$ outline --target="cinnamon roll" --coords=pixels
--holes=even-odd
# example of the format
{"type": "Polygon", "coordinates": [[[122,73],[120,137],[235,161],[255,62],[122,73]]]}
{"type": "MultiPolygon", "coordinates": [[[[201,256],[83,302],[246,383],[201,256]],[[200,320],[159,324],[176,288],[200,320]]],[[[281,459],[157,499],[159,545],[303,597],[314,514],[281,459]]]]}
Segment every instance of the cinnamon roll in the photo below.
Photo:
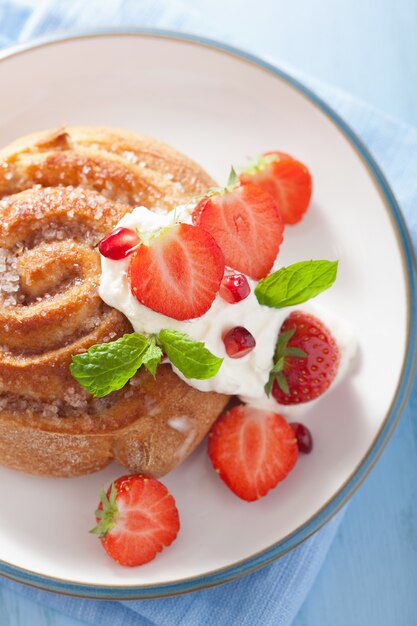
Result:
{"type": "Polygon", "coordinates": [[[22,138],[0,151],[0,464],[35,474],[66,477],[80,475],[99,470],[115,459],[129,470],[158,477],[170,471],[196,447],[226,404],[229,397],[214,393],[201,393],[180,380],[168,365],[159,365],[157,378],[142,370],[122,389],[104,398],[93,398],[78,385],[68,370],[72,356],[85,351],[94,344],[111,341],[133,330],[121,313],[107,306],[99,297],[100,260],[96,245],[133,206],[140,205],[167,211],[206,190],[214,182],[198,165],[171,148],[152,139],[127,132],[105,128],[63,128],[22,138]]]}

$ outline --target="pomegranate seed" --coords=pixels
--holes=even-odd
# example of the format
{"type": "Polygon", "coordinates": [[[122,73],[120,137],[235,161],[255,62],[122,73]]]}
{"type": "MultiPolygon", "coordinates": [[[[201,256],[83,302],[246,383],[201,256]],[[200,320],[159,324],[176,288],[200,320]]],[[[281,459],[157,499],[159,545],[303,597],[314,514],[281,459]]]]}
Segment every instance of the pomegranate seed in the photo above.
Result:
{"type": "Polygon", "coordinates": [[[105,257],[114,260],[120,260],[125,258],[132,253],[130,250],[140,242],[138,235],[131,229],[119,227],[100,241],[99,246],[99,252],[105,257]]]}
{"type": "Polygon", "coordinates": [[[297,441],[298,447],[300,452],[307,454],[311,452],[313,447],[313,441],[312,436],[310,431],[307,427],[300,423],[290,423],[297,441]]]}
{"type": "Polygon", "coordinates": [[[235,273],[231,274],[225,275],[221,283],[219,292],[222,298],[227,302],[233,304],[241,301],[247,297],[251,290],[246,276],[240,273],[235,273]]]}
{"type": "Polygon", "coordinates": [[[253,350],[256,345],[255,337],[245,328],[239,326],[230,330],[224,335],[223,339],[227,354],[231,358],[241,358],[253,350]]]}

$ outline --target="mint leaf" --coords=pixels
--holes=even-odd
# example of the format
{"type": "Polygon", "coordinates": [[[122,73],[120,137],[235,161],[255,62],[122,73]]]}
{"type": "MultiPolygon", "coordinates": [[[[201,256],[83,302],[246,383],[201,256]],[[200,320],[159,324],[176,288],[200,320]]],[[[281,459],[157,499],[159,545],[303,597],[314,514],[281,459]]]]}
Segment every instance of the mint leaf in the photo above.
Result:
{"type": "Polygon", "coordinates": [[[153,376],[155,379],[156,371],[157,367],[161,360],[163,354],[161,349],[155,343],[155,339],[150,339],[150,342],[148,348],[143,356],[143,364],[146,368],[153,376]]]}
{"type": "Polygon", "coordinates": [[[331,286],[336,278],[338,265],[338,261],[316,260],[301,262],[282,268],[258,282],[254,292],[260,304],[275,308],[281,308],[302,303],[314,297],[331,286]]]}
{"type": "Polygon", "coordinates": [[[167,329],[162,329],[158,336],[158,342],[173,365],[178,368],[186,378],[203,379],[207,379],[211,378],[217,374],[223,361],[224,360],[212,354],[204,345],[204,343],[196,341],[186,334],[178,331],[167,329]]]}
{"type": "Polygon", "coordinates": [[[156,355],[153,351],[149,352],[151,343],[149,339],[137,333],[127,334],[113,342],[95,345],[89,348],[87,352],[73,356],[70,370],[72,375],[84,389],[88,391],[95,397],[103,397],[114,391],[122,388],[144,363],[149,368],[156,368],[154,361],[156,355]]]}

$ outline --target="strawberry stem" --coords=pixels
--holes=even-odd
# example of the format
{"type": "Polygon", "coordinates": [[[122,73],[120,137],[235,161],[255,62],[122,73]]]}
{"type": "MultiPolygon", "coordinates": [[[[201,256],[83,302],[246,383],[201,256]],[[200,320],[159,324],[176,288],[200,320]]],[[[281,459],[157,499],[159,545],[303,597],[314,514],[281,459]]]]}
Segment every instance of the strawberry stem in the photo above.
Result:
{"type": "Polygon", "coordinates": [[[216,196],[221,196],[227,192],[231,192],[238,186],[240,182],[237,174],[232,165],[227,183],[225,187],[214,187],[208,188],[204,194],[193,197],[192,201],[197,203],[205,198],[216,196]]]}
{"type": "Polygon", "coordinates": [[[143,243],[142,241],[140,242],[131,248],[126,251],[126,255],[129,255],[138,249],[143,245],[143,243]]]}
{"type": "Polygon", "coordinates": [[[252,157],[248,159],[248,165],[242,169],[242,173],[248,174],[252,175],[257,174],[263,171],[272,163],[279,160],[280,157],[276,154],[269,154],[265,155],[257,155],[256,157],[252,157]]]}
{"type": "Polygon", "coordinates": [[[143,243],[144,235],[140,232],[139,228],[135,227],[134,230],[139,238],[140,241],[134,246],[128,250],[127,249],[126,255],[130,255],[130,254],[138,249],[143,243]]]}

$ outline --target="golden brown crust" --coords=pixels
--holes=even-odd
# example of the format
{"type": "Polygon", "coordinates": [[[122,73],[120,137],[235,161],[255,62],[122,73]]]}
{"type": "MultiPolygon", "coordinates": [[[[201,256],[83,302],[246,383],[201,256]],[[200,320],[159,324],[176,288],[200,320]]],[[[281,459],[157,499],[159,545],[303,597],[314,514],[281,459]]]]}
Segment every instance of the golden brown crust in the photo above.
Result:
{"type": "Polygon", "coordinates": [[[214,182],[198,165],[164,144],[128,132],[104,128],[75,128],[38,133],[14,142],[0,153],[0,463],[23,471],[50,476],[75,476],[98,470],[115,459],[130,470],[160,476],[171,470],[196,447],[229,399],[219,394],[199,392],[178,379],[169,366],[160,366],[156,382],[149,373],[140,371],[125,388],[103,399],[94,400],[72,379],[68,368],[72,355],[84,351],[91,345],[112,340],[132,330],[128,320],[120,313],[104,304],[97,294],[100,266],[96,244],[134,205],[141,204],[167,210],[201,192],[214,182]]]}
{"type": "Polygon", "coordinates": [[[189,200],[190,196],[203,193],[214,182],[201,167],[172,148],[153,139],[126,131],[100,127],[88,128],[81,127],[33,134],[18,140],[4,149],[0,155],[0,196],[9,195],[38,184],[45,186],[70,185],[98,191],[108,198],[133,205],[145,204],[169,209],[176,204],[189,200]]]}

